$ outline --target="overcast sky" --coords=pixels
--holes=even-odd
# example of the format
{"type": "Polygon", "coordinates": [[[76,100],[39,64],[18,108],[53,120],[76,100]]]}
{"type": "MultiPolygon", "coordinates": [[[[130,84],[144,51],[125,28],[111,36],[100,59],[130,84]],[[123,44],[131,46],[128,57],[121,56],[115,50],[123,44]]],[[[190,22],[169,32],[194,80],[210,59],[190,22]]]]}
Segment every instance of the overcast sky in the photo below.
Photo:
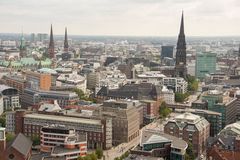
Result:
{"type": "Polygon", "coordinates": [[[174,36],[178,35],[181,13],[184,9],[185,19],[185,34],[188,36],[224,36],[231,35],[235,36],[240,35],[240,0],[0,0],[0,33],[18,33],[23,29],[24,33],[38,32],[49,33],[50,24],[52,23],[54,34],[64,34],[64,27],[68,26],[68,33],[74,35],[120,35],[153,36],[174,36]]]}

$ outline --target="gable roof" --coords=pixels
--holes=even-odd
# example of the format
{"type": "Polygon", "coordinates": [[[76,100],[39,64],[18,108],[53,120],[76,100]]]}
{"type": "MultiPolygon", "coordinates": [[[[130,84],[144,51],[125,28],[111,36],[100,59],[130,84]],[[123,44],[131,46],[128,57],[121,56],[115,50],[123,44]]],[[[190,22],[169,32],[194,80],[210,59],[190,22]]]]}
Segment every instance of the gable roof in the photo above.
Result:
{"type": "Polygon", "coordinates": [[[149,139],[146,140],[145,143],[142,144],[146,144],[159,143],[167,142],[170,142],[171,144],[171,140],[168,139],[164,137],[159,135],[154,135],[154,134],[150,136],[149,139]]]}
{"type": "Polygon", "coordinates": [[[186,150],[186,149],[188,146],[188,144],[183,140],[173,136],[167,134],[158,130],[150,129],[146,129],[142,131],[141,136],[140,142],[140,146],[143,146],[145,144],[158,143],[167,142],[171,142],[171,146],[172,148],[176,148],[186,150]]]}
{"type": "Polygon", "coordinates": [[[32,141],[25,136],[21,133],[19,133],[16,137],[12,143],[9,147],[12,147],[20,153],[25,156],[28,154],[29,150],[31,150],[32,145],[32,141]]]}

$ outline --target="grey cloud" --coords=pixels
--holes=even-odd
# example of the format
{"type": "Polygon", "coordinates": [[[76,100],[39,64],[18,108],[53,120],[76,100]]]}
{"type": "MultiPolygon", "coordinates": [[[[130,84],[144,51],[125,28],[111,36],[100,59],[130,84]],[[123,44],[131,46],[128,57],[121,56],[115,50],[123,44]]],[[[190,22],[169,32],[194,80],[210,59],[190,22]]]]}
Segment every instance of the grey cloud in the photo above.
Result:
{"type": "Polygon", "coordinates": [[[229,24],[224,24],[222,32],[226,29],[226,33],[229,33],[229,29],[233,31],[240,27],[238,21],[240,21],[240,7],[240,0],[0,0],[0,20],[2,23],[2,32],[16,32],[12,29],[18,30],[22,24],[30,32],[38,32],[38,30],[43,30],[43,26],[48,29],[50,23],[55,23],[54,28],[56,33],[62,33],[62,25],[70,25],[71,29],[70,32],[77,34],[140,34],[153,34],[174,35],[178,32],[181,10],[185,10],[186,21],[186,29],[188,25],[199,23],[195,26],[187,30],[189,34],[199,32],[200,35],[203,27],[208,25],[209,27],[217,25],[220,26],[223,20],[227,20],[229,24]],[[208,22],[215,21],[214,25],[208,22]]]}

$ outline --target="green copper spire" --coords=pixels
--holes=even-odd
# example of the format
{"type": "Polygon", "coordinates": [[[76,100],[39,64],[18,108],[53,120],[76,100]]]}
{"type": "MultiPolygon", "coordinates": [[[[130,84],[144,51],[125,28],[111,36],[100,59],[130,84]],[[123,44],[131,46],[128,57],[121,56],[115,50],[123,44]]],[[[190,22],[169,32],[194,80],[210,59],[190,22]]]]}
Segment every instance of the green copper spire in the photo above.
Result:
{"type": "Polygon", "coordinates": [[[22,33],[20,41],[20,47],[19,45],[20,50],[23,49],[25,49],[25,40],[23,34],[24,33],[22,33]]]}

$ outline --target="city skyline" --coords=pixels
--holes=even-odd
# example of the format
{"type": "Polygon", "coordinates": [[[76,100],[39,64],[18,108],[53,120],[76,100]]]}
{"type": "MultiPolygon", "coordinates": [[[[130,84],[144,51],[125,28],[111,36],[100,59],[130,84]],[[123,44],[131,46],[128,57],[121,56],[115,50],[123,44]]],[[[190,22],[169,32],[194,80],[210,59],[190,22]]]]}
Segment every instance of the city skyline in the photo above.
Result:
{"type": "Polygon", "coordinates": [[[103,0],[99,1],[95,0],[90,1],[82,0],[78,1],[74,0],[64,0],[59,3],[55,0],[42,0],[40,4],[38,1],[23,0],[25,1],[15,0],[8,1],[3,0],[0,3],[0,19],[2,23],[1,28],[1,33],[18,33],[22,31],[25,33],[39,32],[48,33],[51,22],[53,25],[54,34],[64,34],[64,27],[67,26],[70,35],[118,35],[123,36],[127,35],[132,36],[176,36],[179,29],[181,11],[184,10],[185,16],[185,20],[186,36],[239,36],[240,18],[240,2],[236,0],[231,0],[227,1],[221,0],[213,0],[210,2],[206,0],[128,0],[103,0]]]}

